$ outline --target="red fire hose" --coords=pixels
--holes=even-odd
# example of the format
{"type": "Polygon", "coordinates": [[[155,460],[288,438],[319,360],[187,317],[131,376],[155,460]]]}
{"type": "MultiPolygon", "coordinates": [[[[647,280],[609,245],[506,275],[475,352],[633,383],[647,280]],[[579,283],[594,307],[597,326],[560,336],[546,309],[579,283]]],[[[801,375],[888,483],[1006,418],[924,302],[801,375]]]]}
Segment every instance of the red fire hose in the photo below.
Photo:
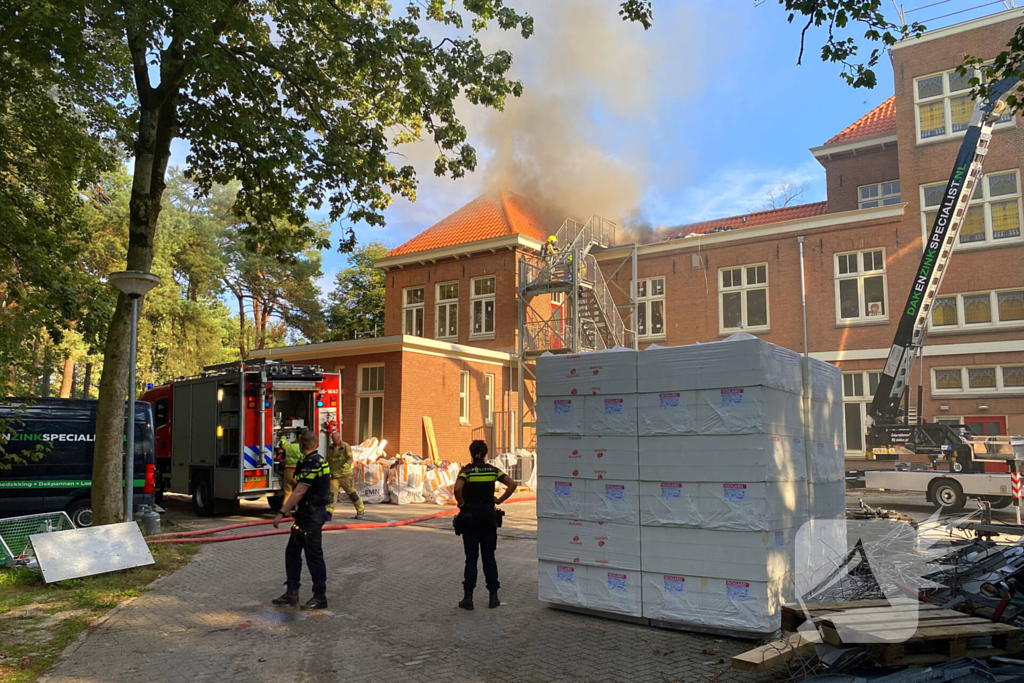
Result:
{"type": "MultiPolygon", "coordinates": [[[[151,537],[147,540],[149,544],[213,543],[286,534],[290,534],[290,528],[252,533],[215,537],[205,537],[211,534],[234,529],[268,524],[272,524],[273,520],[261,520],[196,531],[169,533],[151,537]]],[[[325,525],[322,531],[349,530],[362,530],[405,526],[458,513],[458,508],[452,508],[428,515],[409,519],[386,522],[325,525]]],[[[505,502],[512,503],[536,501],[536,497],[513,498],[505,502]]],[[[290,522],[293,518],[284,518],[281,522],[290,522]]]]}

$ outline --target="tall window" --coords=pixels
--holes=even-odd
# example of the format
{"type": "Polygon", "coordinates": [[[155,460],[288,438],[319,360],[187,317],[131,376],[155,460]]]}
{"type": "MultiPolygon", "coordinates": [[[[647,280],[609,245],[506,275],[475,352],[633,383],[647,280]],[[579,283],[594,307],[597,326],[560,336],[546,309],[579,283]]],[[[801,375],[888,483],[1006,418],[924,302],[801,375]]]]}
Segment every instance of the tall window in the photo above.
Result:
{"type": "Polygon", "coordinates": [[[493,424],[494,385],[495,376],[492,374],[486,374],[485,377],[485,424],[489,425],[493,424]]]}
{"type": "Polygon", "coordinates": [[[467,371],[460,372],[460,423],[465,424],[469,424],[470,419],[469,404],[470,373],[467,371]]]}
{"type": "MultiPolygon", "coordinates": [[[[914,88],[916,108],[917,138],[919,142],[936,139],[943,139],[956,136],[964,132],[968,127],[975,103],[970,97],[971,79],[984,76],[979,70],[970,69],[962,77],[955,70],[915,79],[914,88]]],[[[1012,115],[1008,114],[999,119],[996,126],[1012,125],[1012,115]]]]}
{"type": "Polygon", "coordinates": [[[769,315],[767,263],[719,269],[719,304],[720,332],[726,332],[743,329],[750,331],[766,330],[769,326],[769,315]]]}
{"type": "Polygon", "coordinates": [[[1024,324],[1024,290],[1007,290],[959,294],[938,297],[932,310],[932,327],[935,331],[960,329],[964,330],[1004,326],[1018,326],[1024,324]]]}
{"type": "MultiPolygon", "coordinates": [[[[1014,171],[985,174],[977,185],[959,234],[959,246],[982,244],[1000,244],[1021,238],[1020,191],[1018,172],[1014,171]]],[[[945,183],[922,185],[923,229],[926,240],[934,222],[945,191],[945,183]]]]}
{"type": "Polygon", "coordinates": [[[358,411],[357,418],[359,443],[373,437],[379,439],[383,438],[384,372],[384,365],[359,366],[359,380],[357,389],[358,397],[358,411]]]}
{"type": "Polygon", "coordinates": [[[932,386],[934,395],[1010,393],[1024,393],[1024,365],[997,365],[993,366],[940,368],[932,368],[932,386]]]}
{"type": "Polygon", "coordinates": [[[404,317],[403,334],[423,337],[424,333],[424,287],[415,287],[403,289],[403,311],[404,317]]]}
{"type": "Polygon", "coordinates": [[[659,338],[665,336],[665,279],[660,277],[637,280],[637,287],[638,316],[637,325],[638,337],[643,338],[659,338]]]}
{"type": "Polygon", "coordinates": [[[843,397],[845,448],[847,453],[863,455],[865,451],[864,436],[868,428],[872,423],[868,410],[878,385],[880,372],[866,371],[855,372],[843,373],[843,397]]]}
{"type": "Polygon", "coordinates": [[[886,206],[900,203],[900,182],[897,180],[862,186],[858,187],[859,209],[874,208],[880,206],[886,206]]]}
{"type": "Polygon", "coordinates": [[[492,336],[495,329],[494,325],[495,295],[495,276],[476,278],[472,280],[471,300],[472,308],[472,336],[492,336]]]}
{"type": "Polygon", "coordinates": [[[458,337],[458,308],[459,286],[458,282],[437,284],[436,302],[437,334],[437,339],[452,339],[458,337]]]}
{"type": "Polygon", "coordinates": [[[887,297],[884,250],[876,249],[835,255],[836,302],[837,322],[854,322],[886,319],[887,315],[886,303],[887,297]]]}

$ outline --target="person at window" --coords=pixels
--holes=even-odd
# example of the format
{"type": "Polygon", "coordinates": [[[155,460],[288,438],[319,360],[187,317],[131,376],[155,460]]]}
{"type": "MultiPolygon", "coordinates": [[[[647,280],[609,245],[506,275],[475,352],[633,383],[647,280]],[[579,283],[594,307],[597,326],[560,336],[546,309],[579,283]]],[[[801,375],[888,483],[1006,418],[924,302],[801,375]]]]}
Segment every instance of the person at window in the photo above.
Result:
{"type": "Polygon", "coordinates": [[[477,560],[481,556],[486,584],[489,594],[489,608],[497,608],[500,604],[498,592],[500,586],[495,555],[499,519],[496,507],[505,501],[516,491],[517,483],[512,478],[490,463],[485,462],[488,452],[487,443],[477,440],[470,444],[469,449],[472,462],[462,468],[455,483],[454,494],[460,511],[456,520],[456,532],[462,534],[465,554],[464,597],[457,605],[462,609],[473,610],[473,595],[477,580],[477,560]],[[507,487],[501,497],[494,499],[495,482],[500,482],[507,487]]]}
{"type": "Polygon", "coordinates": [[[298,604],[303,552],[313,585],[313,597],[302,606],[302,610],[327,608],[326,589],[327,572],[322,549],[322,527],[330,518],[330,514],[325,507],[333,501],[330,490],[330,470],[327,460],[318,452],[319,436],[317,432],[308,430],[299,435],[299,444],[302,457],[296,469],[296,487],[285,501],[272,522],[276,529],[284,517],[294,508],[294,519],[285,555],[287,586],[286,593],[271,602],[277,606],[293,606],[298,604]]]}

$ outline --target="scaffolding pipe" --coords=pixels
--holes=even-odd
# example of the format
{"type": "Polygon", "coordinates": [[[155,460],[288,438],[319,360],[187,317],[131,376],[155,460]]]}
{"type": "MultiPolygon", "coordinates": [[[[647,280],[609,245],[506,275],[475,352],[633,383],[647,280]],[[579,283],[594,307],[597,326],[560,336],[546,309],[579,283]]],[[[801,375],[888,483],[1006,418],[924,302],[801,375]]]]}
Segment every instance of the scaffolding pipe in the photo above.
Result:
{"type": "Polygon", "coordinates": [[[632,314],[631,325],[633,329],[632,336],[632,347],[634,351],[638,350],[638,338],[639,334],[638,323],[637,276],[637,246],[635,241],[632,246],[631,261],[632,276],[631,281],[631,292],[632,314]]]}

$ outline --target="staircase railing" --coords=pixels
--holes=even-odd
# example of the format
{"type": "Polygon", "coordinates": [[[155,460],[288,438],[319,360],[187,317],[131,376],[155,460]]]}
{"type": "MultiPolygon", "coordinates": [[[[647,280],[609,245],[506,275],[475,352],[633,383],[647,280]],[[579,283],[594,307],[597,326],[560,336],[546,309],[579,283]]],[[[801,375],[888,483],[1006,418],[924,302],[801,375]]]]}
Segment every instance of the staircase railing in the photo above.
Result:
{"type": "Polygon", "coordinates": [[[608,329],[612,340],[612,345],[632,346],[632,340],[629,336],[624,322],[618,312],[618,308],[612,296],[605,277],[593,255],[587,254],[584,258],[582,263],[584,267],[580,278],[591,285],[595,300],[606,320],[608,329]]]}

